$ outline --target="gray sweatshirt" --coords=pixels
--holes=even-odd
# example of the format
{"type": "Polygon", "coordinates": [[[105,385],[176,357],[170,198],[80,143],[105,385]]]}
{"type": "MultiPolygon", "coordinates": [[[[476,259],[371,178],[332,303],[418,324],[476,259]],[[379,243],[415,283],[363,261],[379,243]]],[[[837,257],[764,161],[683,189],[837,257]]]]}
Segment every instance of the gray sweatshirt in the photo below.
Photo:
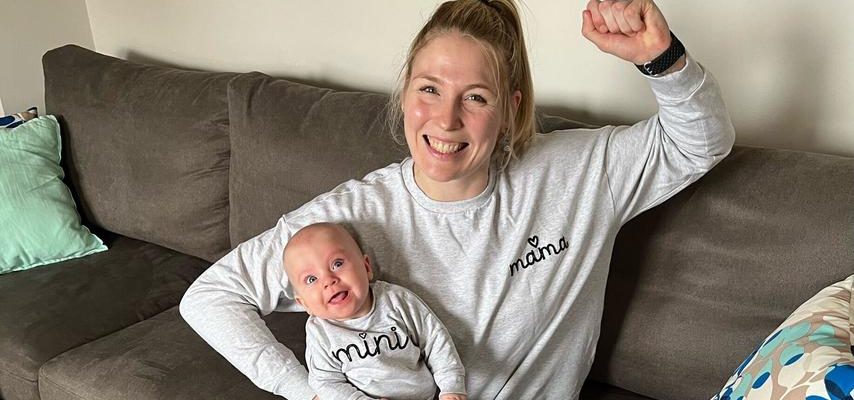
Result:
{"type": "Polygon", "coordinates": [[[398,400],[434,400],[438,384],[441,394],[451,393],[465,394],[465,371],[447,330],[424,302],[410,291],[400,286],[377,280],[371,286],[374,302],[369,315],[345,321],[325,320],[311,316],[306,325],[306,358],[309,374],[309,383],[321,399],[365,400],[375,398],[388,398],[398,400]]]}
{"type": "Polygon", "coordinates": [[[307,400],[313,397],[305,369],[290,350],[276,340],[259,317],[275,311],[300,311],[282,267],[281,253],[289,237],[303,226],[320,221],[348,223],[374,263],[375,278],[403,285],[425,301],[449,330],[466,370],[466,385],[471,399],[575,399],[592,364],[599,331],[611,252],[618,230],[627,220],[660,203],[699,178],[729,153],[734,139],[734,131],[715,80],[689,57],[683,70],[649,80],[659,105],[658,115],[633,125],[562,131],[535,136],[529,149],[503,171],[491,170],[486,190],[472,199],[454,202],[435,202],[415,185],[411,158],[376,171],[359,180],[348,181],[280,218],[275,227],[241,244],[203,273],[187,292],[181,303],[181,315],[208,343],[260,387],[293,400],[307,400]]]}

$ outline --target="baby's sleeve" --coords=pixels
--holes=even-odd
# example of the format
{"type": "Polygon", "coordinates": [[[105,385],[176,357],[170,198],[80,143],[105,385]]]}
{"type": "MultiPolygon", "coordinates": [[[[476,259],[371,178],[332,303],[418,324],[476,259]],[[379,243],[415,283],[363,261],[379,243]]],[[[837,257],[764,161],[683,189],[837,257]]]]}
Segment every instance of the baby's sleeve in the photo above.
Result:
{"type": "Polygon", "coordinates": [[[450,334],[444,325],[426,304],[414,293],[409,292],[408,299],[414,319],[418,325],[416,329],[427,366],[432,373],[435,381],[440,390],[440,395],[449,394],[458,394],[467,395],[465,384],[465,371],[450,334]]]}

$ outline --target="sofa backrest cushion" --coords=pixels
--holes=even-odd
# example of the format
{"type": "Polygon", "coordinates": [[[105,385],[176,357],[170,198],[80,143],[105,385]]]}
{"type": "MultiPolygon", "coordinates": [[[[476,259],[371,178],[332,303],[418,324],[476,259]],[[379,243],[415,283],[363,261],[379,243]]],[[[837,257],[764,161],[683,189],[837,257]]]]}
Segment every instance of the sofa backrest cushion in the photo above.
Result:
{"type": "Polygon", "coordinates": [[[397,144],[386,127],[385,108],[389,97],[381,94],[332,90],[275,78],[259,73],[243,74],[230,82],[228,91],[231,131],[230,227],[233,246],[273,226],[282,215],[349,179],[360,178],[369,172],[403,159],[407,154],[405,145],[397,144]]]}
{"type": "Polygon", "coordinates": [[[635,218],[623,227],[615,244],[608,282],[601,336],[591,377],[657,399],[710,399],[739,365],[791,312],[821,289],[850,275],[854,269],[854,159],[793,151],[738,147],[706,176],[665,203],[635,218]]]}
{"type": "Polygon", "coordinates": [[[63,139],[64,163],[85,220],[103,228],[129,237],[157,244],[211,261],[217,259],[228,250],[228,192],[229,152],[227,101],[227,83],[235,74],[188,71],[134,63],[99,54],[77,46],[69,45],[47,52],[43,58],[47,112],[60,116],[63,139]]]}

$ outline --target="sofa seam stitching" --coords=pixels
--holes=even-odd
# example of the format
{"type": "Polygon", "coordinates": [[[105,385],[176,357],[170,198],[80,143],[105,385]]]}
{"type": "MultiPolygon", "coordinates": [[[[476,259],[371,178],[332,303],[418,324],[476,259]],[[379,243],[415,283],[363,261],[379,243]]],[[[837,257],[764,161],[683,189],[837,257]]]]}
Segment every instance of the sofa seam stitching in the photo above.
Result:
{"type": "MultiPolygon", "coordinates": [[[[87,397],[84,397],[62,385],[48,376],[47,375],[43,375],[40,367],[39,374],[39,381],[44,380],[52,384],[57,388],[61,390],[65,393],[73,396],[80,400],[87,399],[87,397]]],[[[42,396],[41,389],[40,386],[38,391],[40,397],[42,396]]],[[[99,396],[94,399],[102,400],[104,399],[99,396]]]]}
{"type": "Polygon", "coordinates": [[[38,383],[38,373],[35,380],[32,380],[29,378],[21,376],[16,373],[3,369],[5,370],[0,370],[0,373],[12,376],[13,377],[23,380],[34,383],[38,383]]]}

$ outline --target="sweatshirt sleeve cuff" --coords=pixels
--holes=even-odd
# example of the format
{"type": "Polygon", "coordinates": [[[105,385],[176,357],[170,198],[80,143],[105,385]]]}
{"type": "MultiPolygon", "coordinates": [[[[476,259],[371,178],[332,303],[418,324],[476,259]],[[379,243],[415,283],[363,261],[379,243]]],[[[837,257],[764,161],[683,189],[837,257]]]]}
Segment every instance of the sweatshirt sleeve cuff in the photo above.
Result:
{"type": "Polygon", "coordinates": [[[308,385],[308,372],[303,368],[295,368],[288,371],[282,375],[274,391],[275,394],[282,396],[290,400],[312,400],[315,395],[315,391],[308,385]]]}
{"type": "Polygon", "coordinates": [[[688,54],[686,54],[686,64],[682,69],[663,76],[654,77],[649,75],[647,78],[650,83],[652,89],[657,98],[671,100],[679,100],[688,98],[693,92],[697,90],[704,81],[705,73],[702,67],[688,54]]]}
{"type": "Polygon", "coordinates": [[[440,390],[440,394],[467,394],[465,384],[465,378],[464,374],[450,374],[443,376],[434,376],[436,383],[440,390]]]}

